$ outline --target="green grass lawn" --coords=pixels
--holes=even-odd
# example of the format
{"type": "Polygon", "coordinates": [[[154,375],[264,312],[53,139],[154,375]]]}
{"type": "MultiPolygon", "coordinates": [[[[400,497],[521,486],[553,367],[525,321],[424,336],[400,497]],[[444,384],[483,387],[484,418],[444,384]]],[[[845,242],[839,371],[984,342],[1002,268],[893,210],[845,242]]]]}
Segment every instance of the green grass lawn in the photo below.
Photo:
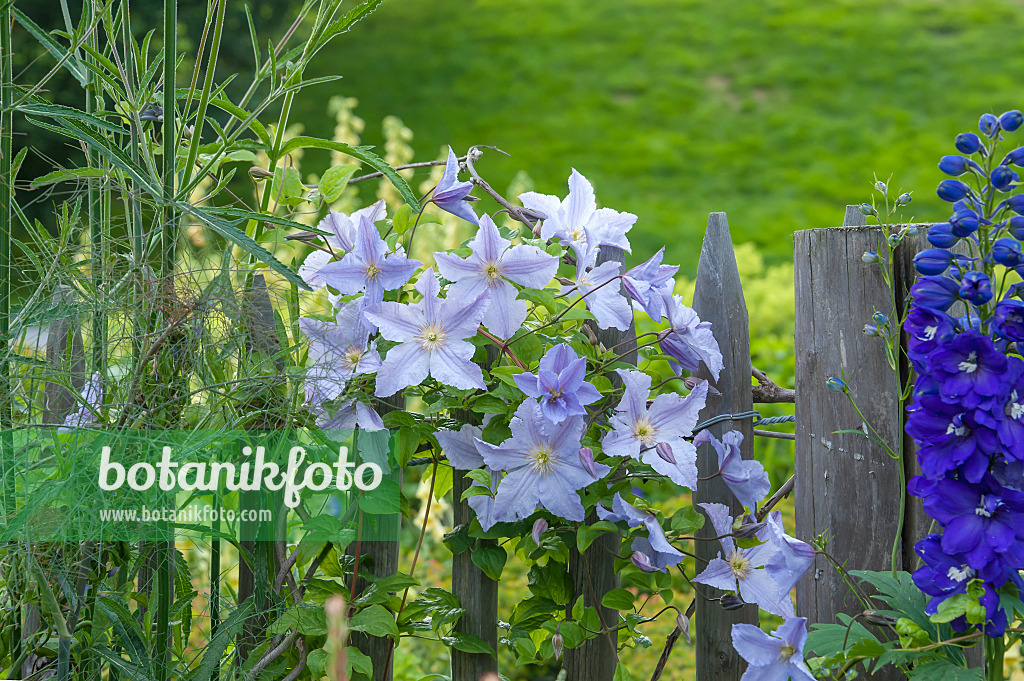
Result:
{"type": "Polygon", "coordinates": [[[708,211],[727,211],[735,241],[756,241],[772,262],[790,258],[793,230],[839,224],[845,205],[866,199],[875,173],[917,193],[913,212],[918,219],[941,220],[945,210],[934,194],[939,156],[950,151],[954,134],[974,127],[979,113],[1024,106],[1024,53],[1018,49],[1024,21],[1022,3],[990,0],[853,0],[821,2],[778,0],[390,0],[319,59],[319,74],[340,73],[345,79],[304,95],[293,120],[304,120],[310,133],[331,133],[323,102],[335,92],[359,97],[359,114],[369,122],[365,142],[380,143],[380,119],[394,113],[415,131],[418,158],[434,157],[442,144],[450,143],[461,153],[471,144],[494,144],[513,154],[510,160],[488,157],[479,166],[496,187],[504,187],[518,168],[527,169],[541,192],[561,194],[572,166],[592,180],[602,204],[639,215],[633,252],[645,256],[667,241],[667,260],[692,273],[708,211]]]}

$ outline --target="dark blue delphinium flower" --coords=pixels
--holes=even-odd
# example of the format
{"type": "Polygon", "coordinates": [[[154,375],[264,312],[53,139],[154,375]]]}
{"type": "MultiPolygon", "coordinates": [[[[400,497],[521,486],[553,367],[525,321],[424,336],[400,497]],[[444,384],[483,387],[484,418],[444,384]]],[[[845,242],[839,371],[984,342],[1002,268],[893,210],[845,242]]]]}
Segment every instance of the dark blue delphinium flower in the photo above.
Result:
{"type": "Polygon", "coordinates": [[[996,304],[992,318],[992,324],[999,336],[1010,341],[1024,341],[1024,303],[1018,300],[1005,299],[996,304]]]}
{"type": "Polygon", "coordinates": [[[931,245],[940,248],[951,248],[962,238],[952,233],[952,226],[949,222],[932,225],[928,230],[927,239],[931,245]]]}
{"type": "Polygon", "coordinates": [[[1000,238],[994,242],[991,252],[992,258],[996,263],[1012,268],[1021,264],[1024,258],[1022,258],[1021,245],[1018,240],[1009,238],[1000,238]]]}
{"type": "Polygon", "coordinates": [[[961,298],[976,305],[983,305],[992,299],[993,295],[990,277],[983,272],[971,271],[964,274],[959,289],[959,294],[961,298]]]}
{"type": "Polygon", "coordinates": [[[973,169],[981,172],[980,168],[974,161],[963,156],[955,155],[948,155],[941,158],[938,168],[945,174],[956,177],[964,174],[973,169]]]}
{"type": "Polygon", "coordinates": [[[928,359],[928,370],[940,382],[940,393],[944,399],[972,409],[984,399],[998,395],[1002,384],[1002,374],[1006,371],[1007,357],[997,350],[991,337],[970,329],[939,345],[928,359]]]}
{"type": "Polygon", "coordinates": [[[955,146],[960,153],[969,154],[973,154],[979,151],[982,146],[982,142],[978,135],[971,133],[960,133],[955,140],[955,146]]]}
{"type": "Polygon", "coordinates": [[[981,570],[1005,553],[1014,562],[1021,557],[1024,537],[1024,493],[1004,488],[991,476],[987,476],[976,484],[969,484],[959,480],[949,479],[936,486],[934,494],[924,500],[925,511],[943,526],[941,549],[949,554],[962,554],[967,565],[976,570],[981,570]]]}
{"type": "Polygon", "coordinates": [[[951,203],[961,200],[971,194],[970,188],[963,182],[956,180],[944,180],[938,185],[937,194],[940,198],[951,203]]]}
{"type": "MultiPolygon", "coordinates": [[[[1011,356],[1006,377],[1006,395],[995,403],[998,437],[1006,459],[1013,462],[1024,462],[1024,361],[1011,356]]],[[[1020,473],[1019,469],[1014,469],[1016,474],[1020,473]]]]}
{"type": "Polygon", "coordinates": [[[956,302],[960,299],[959,292],[959,284],[951,278],[940,276],[927,276],[918,278],[917,282],[911,287],[911,294],[917,306],[940,312],[945,312],[956,302]]]}
{"type": "Polygon", "coordinates": [[[915,544],[915,551],[923,561],[923,565],[913,573],[913,581],[924,594],[934,597],[928,608],[933,615],[942,601],[956,594],[966,593],[967,585],[976,575],[976,571],[967,565],[965,557],[960,554],[950,554],[942,549],[941,544],[942,535],[933,532],[915,544]]]}
{"type": "Polygon", "coordinates": [[[997,445],[996,435],[994,431],[979,424],[974,418],[972,413],[967,413],[957,405],[952,405],[924,396],[916,402],[907,419],[906,432],[916,439],[919,444],[917,455],[923,476],[932,479],[941,479],[948,473],[963,469],[964,476],[973,481],[981,479],[988,470],[989,454],[997,445]]]}
{"type": "Polygon", "coordinates": [[[978,213],[969,208],[965,207],[954,213],[949,222],[952,234],[959,237],[967,237],[974,233],[978,228],[980,223],[978,213]]]}
{"type": "Polygon", "coordinates": [[[1000,128],[999,119],[994,115],[990,113],[987,113],[982,115],[979,121],[979,130],[991,138],[997,136],[1000,128]]]}
{"type": "Polygon", "coordinates": [[[1013,150],[1006,155],[1000,165],[1011,165],[1024,166],[1024,147],[1020,147],[1013,150]]]}
{"type": "Polygon", "coordinates": [[[909,337],[908,342],[908,356],[914,363],[923,362],[941,341],[951,338],[955,331],[953,319],[944,313],[922,307],[914,306],[908,315],[904,327],[909,337]]]}
{"type": "Polygon", "coordinates": [[[1017,173],[1005,165],[1000,165],[993,169],[990,176],[990,185],[999,191],[1005,192],[1010,190],[1017,184],[1019,179],[1017,173]]]}

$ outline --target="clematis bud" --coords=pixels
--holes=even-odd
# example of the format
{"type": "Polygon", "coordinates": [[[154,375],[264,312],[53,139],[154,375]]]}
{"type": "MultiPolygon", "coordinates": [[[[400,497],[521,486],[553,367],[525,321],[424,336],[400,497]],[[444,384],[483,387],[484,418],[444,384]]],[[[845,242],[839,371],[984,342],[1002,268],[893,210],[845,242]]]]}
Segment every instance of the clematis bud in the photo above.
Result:
{"type": "Polygon", "coordinates": [[[897,206],[905,206],[910,204],[912,200],[912,196],[910,192],[906,192],[901,194],[897,199],[897,206]]]}
{"type": "Polygon", "coordinates": [[[681,631],[688,645],[692,643],[690,635],[690,625],[689,618],[686,617],[683,612],[678,612],[676,619],[676,628],[681,631]]]}
{"type": "Polygon", "coordinates": [[[865,324],[863,328],[863,332],[866,336],[871,337],[876,337],[880,336],[880,332],[878,328],[874,325],[870,324],[865,324]]]}
{"type": "Polygon", "coordinates": [[[982,141],[975,133],[962,133],[956,137],[955,144],[956,148],[962,153],[967,154],[973,154],[979,151],[982,147],[982,141]]]}
{"type": "Polygon", "coordinates": [[[552,639],[552,643],[556,661],[559,660],[562,654],[563,650],[564,643],[562,635],[556,631],[552,639]]]}
{"type": "Polygon", "coordinates": [[[847,386],[844,381],[838,378],[834,377],[830,377],[826,382],[827,387],[831,390],[835,392],[844,392],[847,390],[847,386]]]}
{"type": "Polygon", "coordinates": [[[981,116],[979,120],[979,130],[990,137],[994,137],[998,134],[999,128],[999,119],[991,113],[986,113],[981,116]]]}
{"type": "Polygon", "coordinates": [[[877,253],[872,251],[865,251],[862,256],[862,260],[866,263],[870,264],[879,263],[880,259],[877,253]]]}
{"type": "Polygon", "coordinates": [[[721,597],[720,602],[723,609],[727,611],[731,611],[739,609],[743,607],[744,603],[742,599],[734,594],[726,594],[721,597]]]}
{"type": "MultiPolygon", "coordinates": [[[[684,385],[688,391],[692,391],[697,386],[703,383],[707,383],[706,380],[688,376],[683,379],[684,385]]],[[[708,385],[708,396],[720,396],[721,392],[717,390],[714,386],[708,385]]]]}
{"type": "Polygon", "coordinates": [[[733,536],[738,539],[747,539],[753,537],[762,529],[766,526],[766,522],[749,523],[744,523],[733,532],[733,536]]]}
{"type": "Polygon", "coordinates": [[[658,442],[655,448],[657,453],[660,458],[669,463],[675,465],[677,464],[672,448],[668,443],[662,442],[658,442]]]}
{"type": "Polygon", "coordinates": [[[945,180],[940,182],[937,188],[937,195],[942,199],[949,202],[955,202],[965,198],[970,192],[969,187],[961,181],[955,180],[945,180]]]}
{"type": "Polygon", "coordinates": [[[579,458],[582,465],[587,472],[596,480],[598,477],[594,463],[593,452],[589,447],[581,447],[579,451],[579,458]]]}
{"type": "Polygon", "coordinates": [[[928,276],[943,274],[948,268],[952,260],[952,254],[949,250],[938,248],[934,248],[924,250],[915,255],[913,260],[915,269],[921,274],[928,276]]]}
{"type": "Polygon", "coordinates": [[[991,185],[997,190],[1005,192],[1012,188],[1018,181],[1017,173],[1005,165],[1000,165],[993,169],[990,178],[991,185]]]}
{"type": "Polygon", "coordinates": [[[659,571],[650,561],[647,555],[639,551],[634,551],[631,556],[631,560],[634,565],[642,571],[646,573],[651,573],[659,571]]]}
{"type": "Polygon", "coordinates": [[[866,216],[876,216],[877,212],[875,208],[870,204],[864,203],[859,205],[859,209],[862,214],[866,216]]]}
{"type": "Polygon", "coordinates": [[[863,619],[869,623],[878,626],[887,626],[894,627],[897,621],[897,618],[884,614],[876,610],[869,609],[863,612],[863,619]]]}
{"type": "Polygon", "coordinates": [[[549,525],[545,518],[538,518],[533,525],[532,530],[532,537],[535,543],[539,546],[540,544],[541,536],[548,530],[549,525]]]}
{"type": "Polygon", "coordinates": [[[958,242],[960,237],[953,234],[951,224],[947,222],[933,225],[929,228],[927,235],[927,239],[931,245],[941,248],[951,248],[958,242]]]}
{"type": "Polygon", "coordinates": [[[1004,113],[1000,116],[998,121],[1001,128],[1008,132],[1015,132],[1024,122],[1024,114],[1018,110],[1012,110],[1004,113]]]}

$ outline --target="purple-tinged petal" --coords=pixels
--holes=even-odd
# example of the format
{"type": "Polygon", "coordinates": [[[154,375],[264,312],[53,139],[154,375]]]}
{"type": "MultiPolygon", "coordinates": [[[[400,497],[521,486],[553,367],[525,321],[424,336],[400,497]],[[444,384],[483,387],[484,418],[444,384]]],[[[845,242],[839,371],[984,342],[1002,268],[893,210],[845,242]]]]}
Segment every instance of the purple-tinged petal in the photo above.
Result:
{"type": "Polygon", "coordinates": [[[387,397],[410,385],[418,385],[428,376],[430,365],[430,355],[415,343],[402,343],[391,348],[384,359],[381,367],[377,373],[375,391],[376,397],[387,397]]]}
{"type": "Polygon", "coordinates": [[[771,665],[777,662],[781,648],[786,643],[779,638],[768,634],[755,625],[747,624],[734,624],[732,628],[732,641],[735,649],[751,666],[760,667],[771,665]]]}
{"type": "Polygon", "coordinates": [[[731,552],[736,545],[731,537],[733,530],[733,518],[729,512],[729,508],[723,504],[717,503],[700,503],[699,505],[705,512],[711,521],[717,536],[722,538],[720,540],[724,549],[727,553],[731,552]]]}
{"type": "Polygon", "coordinates": [[[442,448],[443,452],[453,468],[461,470],[471,470],[484,466],[484,461],[476,446],[476,439],[482,436],[482,428],[468,424],[462,426],[458,431],[446,430],[436,431],[435,436],[442,448]]]}
{"type": "Polygon", "coordinates": [[[696,386],[686,397],[668,393],[658,396],[651,405],[648,412],[648,417],[658,433],[659,439],[665,440],[693,435],[691,430],[696,426],[700,411],[705,407],[708,384],[704,381],[696,386]]]}
{"type": "Polygon", "coordinates": [[[438,348],[429,354],[429,367],[430,375],[439,382],[461,389],[468,389],[472,388],[485,389],[481,367],[471,361],[476,348],[471,344],[464,341],[455,341],[438,348]]]}
{"type": "Polygon", "coordinates": [[[701,573],[694,577],[692,581],[723,590],[730,591],[736,589],[736,579],[732,570],[726,561],[719,557],[710,559],[707,566],[701,573]]]}
{"type": "Polygon", "coordinates": [[[489,215],[484,215],[480,220],[477,235],[468,243],[475,255],[484,263],[496,263],[502,255],[511,244],[509,240],[501,237],[497,227],[489,215]]]}
{"type": "Polygon", "coordinates": [[[482,319],[483,325],[492,333],[502,339],[512,338],[522,326],[528,315],[527,302],[516,299],[517,292],[508,282],[500,282],[499,284],[488,289],[490,297],[487,309],[482,319]]]}
{"type": "Polygon", "coordinates": [[[476,256],[472,254],[466,258],[462,258],[450,253],[436,251],[433,255],[438,272],[446,279],[455,283],[471,277],[481,278],[481,262],[476,256]]]}
{"type": "Polygon", "coordinates": [[[510,280],[522,286],[529,288],[542,289],[552,280],[557,272],[558,260],[555,256],[551,255],[532,245],[517,245],[509,249],[501,258],[500,267],[501,274],[510,280]]]}
{"type": "Polygon", "coordinates": [[[696,449],[689,441],[678,439],[667,443],[671,448],[676,462],[672,463],[662,458],[657,452],[656,448],[644,450],[641,454],[641,460],[646,464],[651,466],[657,473],[667,476],[676,484],[691,490],[696,490],[698,479],[696,461],[697,456],[696,449]]]}
{"type": "Polygon", "coordinates": [[[320,271],[322,268],[332,261],[333,257],[330,253],[318,249],[312,251],[304,260],[296,272],[310,288],[314,290],[320,289],[327,285],[326,280],[321,276],[320,271]]]}

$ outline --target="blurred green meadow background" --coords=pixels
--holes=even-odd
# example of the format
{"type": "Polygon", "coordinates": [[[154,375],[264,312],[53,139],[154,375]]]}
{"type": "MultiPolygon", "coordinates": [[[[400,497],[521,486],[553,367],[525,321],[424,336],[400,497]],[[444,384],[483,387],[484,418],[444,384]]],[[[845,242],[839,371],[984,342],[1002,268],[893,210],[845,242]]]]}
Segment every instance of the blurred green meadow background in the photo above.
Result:
{"type": "Polygon", "coordinates": [[[934,194],[939,156],[950,151],[953,136],[974,126],[980,113],[1024,106],[1024,52],[1018,49],[1024,23],[1022,3],[994,0],[489,0],[387,0],[378,11],[337,42],[311,75],[343,74],[343,81],[319,87],[325,98],[304,97],[298,116],[314,134],[329,133],[334,121],[325,117],[324,99],[340,92],[359,99],[358,114],[368,122],[363,142],[382,143],[380,120],[394,114],[415,132],[416,155],[435,156],[440,145],[451,144],[460,154],[471,144],[493,144],[512,154],[507,160],[490,154],[479,167],[487,178],[501,178],[526,168],[538,191],[561,195],[572,166],[593,181],[601,204],[640,216],[632,235],[635,254],[647,254],[666,244],[666,259],[692,275],[708,211],[727,211],[735,241],[756,243],[770,264],[790,260],[793,230],[841,224],[845,204],[866,200],[875,174],[915,193],[914,218],[941,220],[944,209],[934,194]]]}

